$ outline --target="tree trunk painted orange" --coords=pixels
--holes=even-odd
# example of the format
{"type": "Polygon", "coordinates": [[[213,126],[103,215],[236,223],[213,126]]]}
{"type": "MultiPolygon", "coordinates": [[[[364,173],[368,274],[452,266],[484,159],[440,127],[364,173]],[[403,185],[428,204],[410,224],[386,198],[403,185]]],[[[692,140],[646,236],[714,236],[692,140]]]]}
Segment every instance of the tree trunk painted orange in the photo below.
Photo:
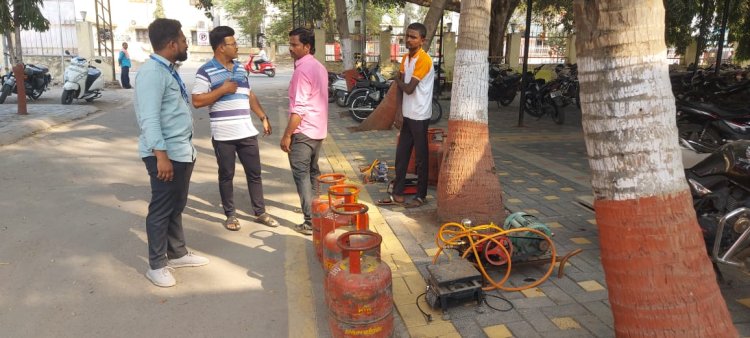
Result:
{"type": "Polygon", "coordinates": [[[737,337],[737,333],[717,284],[696,218],[684,173],[677,135],[674,101],[669,80],[664,37],[664,8],[662,0],[575,0],[579,78],[581,86],[582,122],[591,170],[597,223],[600,233],[602,263],[605,273],[617,337],[737,337]]]}
{"type": "Polygon", "coordinates": [[[497,176],[489,142],[489,134],[487,124],[468,121],[449,121],[448,127],[449,135],[445,144],[443,162],[438,179],[438,215],[441,220],[448,221],[459,221],[464,218],[469,218],[477,224],[483,224],[491,222],[500,223],[505,216],[503,208],[502,191],[497,176]]]}
{"type": "Polygon", "coordinates": [[[611,307],[615,318],[615,330],[618,337],[656,336],[687,337],[736,337],[737,333],[733,325],[724,300],[715,281],[715,276],[695,216],[689,191],[683,191],[669,196],[647,197],[627,201],[599,200],[595,202],[596,218],[599,225],[602,263],[605,269],[611,307]]]}
{"type": "Polygon", "coordinates": [[[489,144],[488,117],[487,79],[488,73],[488,32],[491,0],[462,0],[459,27],[462,36],[458,41],[449,121],[447,142],[444,146],[444,156],[438,180],[437,195],[437,214],[440,221],[458,221],[467,217],[477,224],[502,222],[505,215],[502,200],[502,192],[495,168],[491,148],[489,144]]]}

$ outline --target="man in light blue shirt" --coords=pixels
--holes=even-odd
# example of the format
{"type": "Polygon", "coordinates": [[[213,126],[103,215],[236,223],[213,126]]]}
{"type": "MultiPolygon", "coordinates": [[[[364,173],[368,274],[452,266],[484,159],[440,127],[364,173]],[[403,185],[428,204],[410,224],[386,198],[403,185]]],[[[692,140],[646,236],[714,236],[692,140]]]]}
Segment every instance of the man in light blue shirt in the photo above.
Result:
{"type": "Polygon", "coordinates": [[[192,143],[193,123],[187,91],[183,82],[175,68],[175,62],[187,60],[187,43],[179,21],[170,19],[156,19],[148,28],[150,41],[155,52],[142,66],[136,78],[135,103],[136,116],[140,129],[139,152],[149,174],[152,194],[146,221],[149,252],[149,269],[145,275],[151,282],[160,287],[171,287],[177,283],[169,268],[202,266],[208,264],[208,259],[189,252],[186,248],[182,224],[182,212],[186,206],[190,179],[196,156],[196,151],[192,143]]]}

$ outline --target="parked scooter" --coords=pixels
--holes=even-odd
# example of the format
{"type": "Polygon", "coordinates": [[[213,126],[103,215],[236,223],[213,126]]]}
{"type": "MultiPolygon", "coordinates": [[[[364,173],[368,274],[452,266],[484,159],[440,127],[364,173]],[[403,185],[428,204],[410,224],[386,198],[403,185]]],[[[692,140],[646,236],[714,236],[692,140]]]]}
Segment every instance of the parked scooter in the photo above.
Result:
{"type": "MultiPolygon", "coordinates": [[[[47,90],[52,78],[47,67],[30,64],[24,64],[24,73],[26,78],[24,84],[26,96],[33,100],[37,99],[47,90]]],[[[11,93],[18,94],[16,79],[13,72],[9,71],[6,75],[0,76],[0,83],[3,87],[0,87],[0,104],[4,103],[5,100],[11,93]]]]}
{"type": "Polygon", "coordinates": [[[255,70],[254,59],[255,55],[250,55],[250,58],[244,66],[245,70],[246,70],[250,73],[255,74],[263,74],[269,77],[274,77],[276,72],[276,68],[272,61],[265,61],[259,64],[259,68],[255,70]]]}
{"type": "MultiPolygon", "coordinates": [[[[742,140],[728,143],[686,170],[685,174],[689,184],[698,221],[703,234],[707,250],[713,262],[719,278],[723,278],[717,264],[733,266],[746,272],[750,272],[750,140],[742,140]]],[[[684,149],[694,155],[695,150],[687,143],[681,140],[684,149]]]]}
{"type": "Polygon", "coordinates": [[[497,103],[499,109],[500,105],[508,106],[514,99],[520,87],[521,75],[513,72],[510,68],[502,68],[500,65],[494,64],[489,67],[489,76],[488,99],[497,103]]]}
{"type": "MultiPolygon", "coordinates": [[[[72,103],[73,99],[83,99],[89,102],[101,97],[101,91],[104,86],[104,80],[101,71],[90,65],[90,61],[80,56],[72,56],[70,62],[64,73],[64,82],[61,100],[62,104],[66,105],[72,103]]],[[[66,49],[65,54],[71,57],[71,54],[66,49]]],[[[101,59],[93,59],[97,63],[101,63],[101,59]]]]}
{"type": "Polygon", "coordinates": [[[719,107],[717,104],[677,100],[676,104],[677,112],[677,124],[679,136],[693,148],[702,153],[712,153],[728,141],[750,139],[750,110],[747,106],[731,107],[719,107]]]}

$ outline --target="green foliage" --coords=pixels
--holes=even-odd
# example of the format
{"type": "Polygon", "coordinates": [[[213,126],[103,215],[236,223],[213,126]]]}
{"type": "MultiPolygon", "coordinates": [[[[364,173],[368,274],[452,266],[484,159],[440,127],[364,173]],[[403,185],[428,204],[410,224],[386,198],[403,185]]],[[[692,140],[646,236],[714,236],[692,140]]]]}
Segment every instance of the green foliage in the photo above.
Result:
{"type": "Polygon", "coordinates": [[[49,29],[49,21],[41,14],[40,7],[43,7],[43,0],[0,0],[0,34],[15,32],[15,29],[41,31],[45,31],[49,29]]]}
{"type": "Polygon", "coordinates": [[[239,27],[233,27],[238,30],[238,35],[243,36],[252,42],[254,35],[260,32],[260,27],[266,12],[265,3],[261,0],[222,0],[220,4],[229,14],[227,15],[238,23],[239,27]]]}
{"type": "Polygon", "coordinates": [[[198,1],[195,7],[199,9],[203,9],[204,11],[204,15],[209,18],[213,20],[213,14],[212,16],[211,10],[213,6],[213,0],[198,0],[198,1]]]}
{"type": "Polygon", "coordinates": [[[155,18],[165,18],[165,15],[162,0],[156,0],[155,9],[155,10],[153,14],[155,18]]]}

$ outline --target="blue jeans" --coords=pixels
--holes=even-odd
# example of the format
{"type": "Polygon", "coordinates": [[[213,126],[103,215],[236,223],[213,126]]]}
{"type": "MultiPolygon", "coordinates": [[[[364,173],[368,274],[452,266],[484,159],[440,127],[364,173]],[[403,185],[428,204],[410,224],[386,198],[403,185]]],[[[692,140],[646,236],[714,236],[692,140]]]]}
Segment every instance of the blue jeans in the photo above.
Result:
{"type": "Polygon", "coordinates": [[[301,133],[292,134],[290,150],[288,154],[290,165],[300,200],[305,222],[311,222],[311,206],[313,198],[313,187],[320,172],[318,165],[319,152],[322,144],[322,140],[316,140],[308,137],[301,133]]]}

